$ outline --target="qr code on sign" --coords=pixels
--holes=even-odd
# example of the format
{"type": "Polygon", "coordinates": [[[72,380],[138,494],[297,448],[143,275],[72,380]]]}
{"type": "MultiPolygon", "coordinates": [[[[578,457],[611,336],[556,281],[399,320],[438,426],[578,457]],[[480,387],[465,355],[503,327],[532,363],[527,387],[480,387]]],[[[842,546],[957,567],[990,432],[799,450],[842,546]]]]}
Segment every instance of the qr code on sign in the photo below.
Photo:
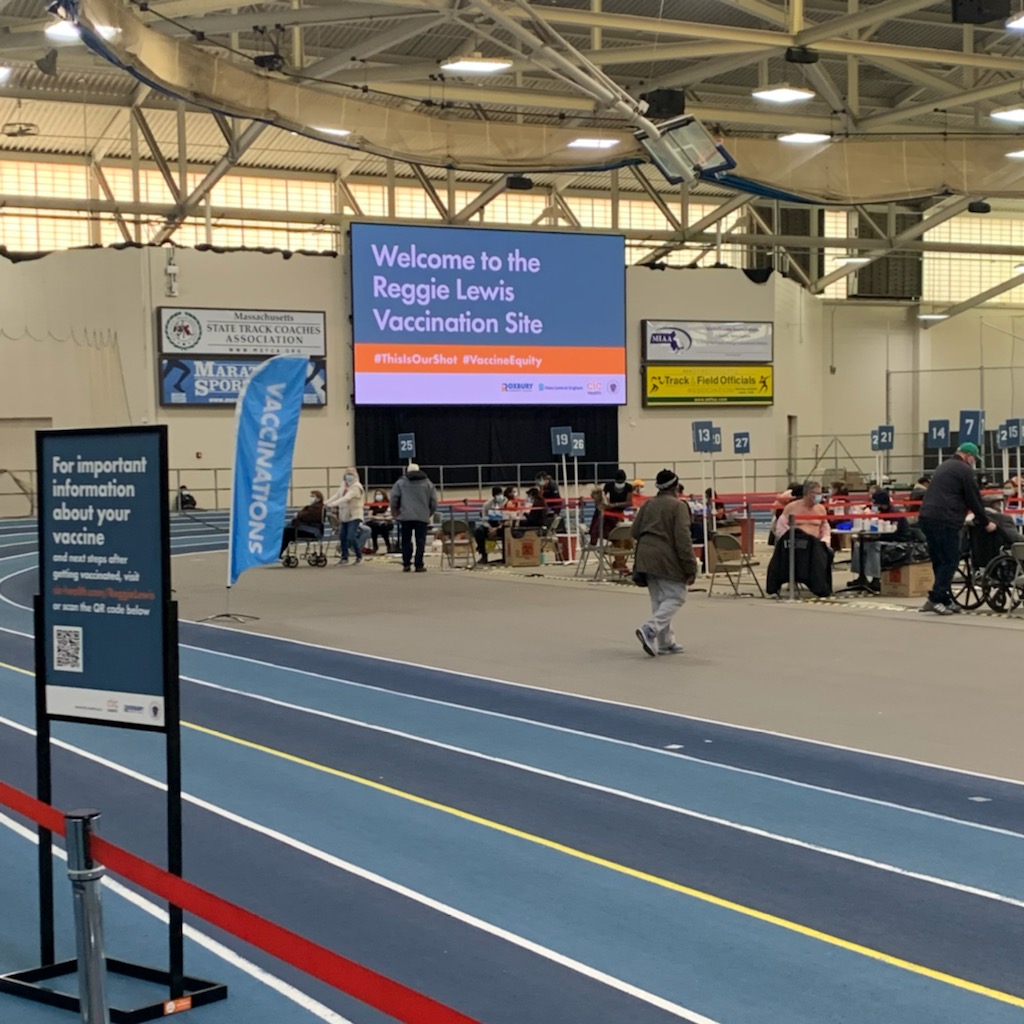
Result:
{"type": "Polygon", "coordinates": [[[82,628],[69,626],[54,626],[53,635],[54,669],[60,671],[83,672],[82,628]]]}

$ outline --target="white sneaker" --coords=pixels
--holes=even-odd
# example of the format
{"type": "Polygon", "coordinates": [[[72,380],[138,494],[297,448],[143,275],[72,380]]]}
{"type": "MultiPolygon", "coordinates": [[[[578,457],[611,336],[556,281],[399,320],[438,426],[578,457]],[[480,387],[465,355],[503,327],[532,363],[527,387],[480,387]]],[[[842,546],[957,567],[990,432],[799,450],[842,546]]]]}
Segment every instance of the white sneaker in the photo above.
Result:
{"type": "Polygon", "coordinates": [[[674,643],[667,647],[658,649],[658,654],[663,655],[680,654],[684,653],[684,647],[678,643],[674,643]]]}

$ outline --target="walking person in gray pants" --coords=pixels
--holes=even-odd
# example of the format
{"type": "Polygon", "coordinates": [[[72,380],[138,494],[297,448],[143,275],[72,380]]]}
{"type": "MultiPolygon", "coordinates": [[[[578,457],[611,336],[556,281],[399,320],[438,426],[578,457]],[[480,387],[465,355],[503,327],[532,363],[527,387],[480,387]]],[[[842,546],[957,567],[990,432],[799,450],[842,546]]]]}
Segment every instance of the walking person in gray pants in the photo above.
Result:
{"type": "Polygon", "coordinates": [[[691,539],[691,518],[689,506],[679,498],[681,488],[677,474],[664,468],[656,477],[657,494],[640,507],[632,524],[631,531],[635,546],[634,571],[645,574],[651,601],[651,616],[635,633],[648,656],[683,653],[683,647],[676,642],[672,626],[672,619],[685,602],[687,587],[694,582],[698,569],[691,539]]]}

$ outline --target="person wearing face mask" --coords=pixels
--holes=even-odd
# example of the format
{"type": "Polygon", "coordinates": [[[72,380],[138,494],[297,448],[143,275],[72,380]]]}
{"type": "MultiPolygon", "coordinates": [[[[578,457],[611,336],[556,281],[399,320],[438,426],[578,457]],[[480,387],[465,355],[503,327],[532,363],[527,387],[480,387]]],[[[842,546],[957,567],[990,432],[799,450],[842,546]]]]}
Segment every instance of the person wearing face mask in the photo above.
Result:
{"type": "Polygon", "coordinates": [[[831,531],[824,506],[821,485],[814,481],[807,481],[803,484],[801,496],[787,504],[776,521],[774,529],[777,537],[785,536],[789,530],[792,517],[796,517],[794,521],[797,529],[829,545],[831,538],[831,531]]]}
{"type": "Polygon", "coordinates": [[[765,591],[772,595],[779,593],[783,585],[787,585],[790,578],[790,526],[795,527],[795,542],[793,546],[793,564],[795,582],[806,587],[817,597],[827,597],[832,595],[831,571],[834,554],[830,546],[831,532],[824,505],[821,487],[817,481],[806,481],[801,487],[801,497],[787,504],[780,514],[774,528],[778,540],[768,570],[765,591]]]}
{"type": "MultiPolygon", "coordinates": [[[[632,507],[633,486],[628,481],[626,471],[619,469],[612,480],[605,484],[603,489],[604,495],[602,523],[602,534],[606,539],[613,529],[625,521],[625,510],[632,507]]],[[[626,553],[613,553],[612,568],[621,572],[626,570],[626,553]]],[[[619,547],[618,542],[614,542],[613,547],[619,547]]]]}
{"type": "Polygon", "coordinates": [[[310,493],[310,502],[295,515],[289,525],[284,528],[282,535],[281,548],[279,557],[283,557],[289,545],[301,537],[320,537],[322,533],[325,503],[322,492],[313,489],[310,493]]]}
{"type": "Polygon", "coordinates": [[[339,565],[347,565],[349,560],[349,550],[353,551],[356,565],[362,563],[362,552],[359,539],[364,511],[365,491],[355,468],[350,467],[345,471],[342,484],[326,503],[327,507],[338,507],[340,523],[339,565]]]}
{"type": "Polygon", "coordinates": [[[968,512],[973,512],[975,528],[983,528],[989,532],[996,531],[996,524],[989,520],[984,507],[975,474],[975,466],[980,449],[970,441],[960,444],[953,456],[943,462],[934,472],[920,508],[919,524],[925,535],[934,574],[934,585],[920,611],[948,615],[959,611],[952,598],[951,585],[960,557],[961,534],[968,512]]]}
{"type": "Polygon", "coordinates": [[[995,533],[1001,547],[1007,548],[1016,543],[1024,542],[1024,537],[1018,528],[1017,524],[1013,517],[1005,512],[1005,504],[1008,499],[1005,491],[1003,495],[994,495],[986,496],[983,501],[988,511],[988,519],[996,525],[995,533]]]}
{"type": "Polygon", "coordinates": [[[390,512],[390,503],[386,491],[379,488],[373,491],[372,499],[367,506],[368,518],[366,524],[369,527],[372,541],[373,553],[377,555],[379,548],[379,542],[382,537],[385,545],[385,552],[391,552],[391,536],[394,524],[390,512]]]}

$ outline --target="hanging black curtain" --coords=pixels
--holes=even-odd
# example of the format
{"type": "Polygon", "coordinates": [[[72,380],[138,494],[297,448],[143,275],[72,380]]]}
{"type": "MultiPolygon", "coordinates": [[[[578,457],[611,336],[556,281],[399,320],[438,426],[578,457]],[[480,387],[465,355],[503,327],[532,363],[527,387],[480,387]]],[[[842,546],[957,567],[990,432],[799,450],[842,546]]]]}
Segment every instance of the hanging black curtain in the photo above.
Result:
{"type": "Polygon", "coordinates": [[[372,467],[390,468],[398,465],[397,434],[411,432],[416,436],[417,462],[429,472],[444,465],[444,482],[473,484],[478,481],[476,465],[499,467],[482,475],[485,483],[515,479],[515,467],[521,467],[522,479],[530,479],[537,469],[553,465],[550,429],[557,426],[567,426],[586,435],[586,454],[581,466],[581,475],[604,477],[618,464],[617,408],[613,406],[508,406],[404,407],[364,406],[355,409],[355,446],[357,466],[370,468],[370,476],[377,479],[372,467]],[[457,471],[457,466],[472,467],[457,471]]]}

